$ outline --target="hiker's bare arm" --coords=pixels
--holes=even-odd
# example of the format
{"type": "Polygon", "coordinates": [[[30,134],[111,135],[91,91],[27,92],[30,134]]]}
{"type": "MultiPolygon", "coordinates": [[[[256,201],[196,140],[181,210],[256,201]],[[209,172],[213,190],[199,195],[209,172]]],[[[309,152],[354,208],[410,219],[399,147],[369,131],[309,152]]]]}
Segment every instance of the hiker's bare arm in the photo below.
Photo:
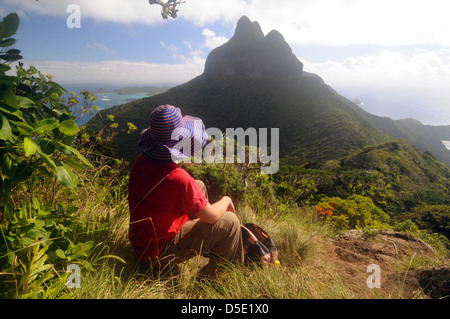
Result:
{"type": "Polygon", "coordinates": [[[210,224],[214,224],[218,220],[219,220],[226,211],[230,211],[235,213],[234,205],[230,197],[224,196],[218,201],[212,204],[208,203],[205,208],[195,215],[203,221],[210,224]]]}

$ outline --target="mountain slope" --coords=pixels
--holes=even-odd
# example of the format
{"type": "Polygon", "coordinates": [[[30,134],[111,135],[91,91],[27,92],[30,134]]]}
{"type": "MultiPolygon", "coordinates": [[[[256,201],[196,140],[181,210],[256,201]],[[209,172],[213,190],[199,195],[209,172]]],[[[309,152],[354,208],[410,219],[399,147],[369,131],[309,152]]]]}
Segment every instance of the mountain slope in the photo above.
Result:
{"type": "Polygon", "coordinates": [[[298,196],[297,201],[313,200],[317,196],[326,195],[330,197],[337,197],[346,198],[354,194],[370,196],[375,204],[391,215],[396,215],[406,211],[410,211],[419,205],[450,205],[450,168],[437,160],[427,153],[423,153],[403,140],[392,140],[381,144],[366,147],[361,150],[337,160],[332,160],[319,167],[313,169],[301,168],[294,166],[282,167],[274,178],[279,183],[284,183],[292,190],[302,190],[302,194],[290,195],[293,199],[298,196]],[[308,187],[304,185],[314,185],[314,187],[308,187]]]}
{"type": "Polygon", "coordinates": [[[127,122],[132,122],[139,128],[137,133],[130,135],[125,134],[117,137],[119,148],[118,156],[132,161],[137,154],[137,143],[139,131],[147,127],[149,115],[154,108],[162,104],[172,104],[181,108],[183,113],[201,117],[207,127],[217,127],[223,131],[227,128],[280,128],[280,155],[282,163],[301,164],[339,158],[367,146],[389,140],[388,136],[368,123],[317,76],[303,71],[303,65],[293,54],[280,32],[272,31],[264,37],[258,22],[252,22],[244,15],[237,24],[235,34],[230,41],[215,49],[209,54],[203,74],[186,83],[161,94],[122,105],[103,111],[91,121],[90,125],[98,128],[105,122],[100,118],[107,114],[113,114],[119,126],[125,128],[127,122]]]}
{"type": "Polygon", "coordinates": [[[369,123],[391,136],[398,139],[404,139],[409,143],[414,145],[421,150],[430,152],[438,160],[450,166],[450,151],[443,145],[442,140],[450,140],[450,126],[439,126],[423,125],[420,121],[412,119],[394,120],[387,117],[382,117],[374,115],[364,110],[354,103],[344,97],[340,96],[346,104],[350,107],[369,123]]]}

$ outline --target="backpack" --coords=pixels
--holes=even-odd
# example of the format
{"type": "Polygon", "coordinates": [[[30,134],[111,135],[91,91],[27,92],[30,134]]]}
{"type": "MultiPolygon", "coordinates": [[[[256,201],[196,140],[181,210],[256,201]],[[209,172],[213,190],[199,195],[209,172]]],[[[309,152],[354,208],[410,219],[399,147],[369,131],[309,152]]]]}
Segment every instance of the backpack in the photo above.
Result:
{"type": "Polygon", "coordinates": [[[248,223],[244,225],[241,225],[242,236],[246,263],[253,262],[266,265],[272,264],[276,266],[280,265],[278,258],[278,252],[277,248],[275,244],[268,234],[260,227],[252,223],[248,223]]]}

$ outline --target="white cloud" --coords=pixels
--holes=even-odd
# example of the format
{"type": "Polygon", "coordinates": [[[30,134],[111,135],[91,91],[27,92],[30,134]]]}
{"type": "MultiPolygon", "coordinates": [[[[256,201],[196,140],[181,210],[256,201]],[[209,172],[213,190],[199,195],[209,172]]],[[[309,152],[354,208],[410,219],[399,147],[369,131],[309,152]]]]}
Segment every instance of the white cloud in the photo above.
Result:
{"type": "Polygon", "coordinates": [[[450,46],[450,20],[447,16],[449,6],[447,0],[301,0],[287,0],[279,1],[257,0],[246,1],[236,0],[219,1],[201,0],[189,0],[180,9],[180,16],[202,26],[208,23],[219,21],[235,23],[240,16],[244,14],[251,19],[259,22],[265,33],[273,29],[280,31],[290,44],[344,46],[354,44],[400,45],[420,44],[441,45],[450,46]]]}
{"type": "Polygon", "coordinates": [[[67,7],[71,4],[75,4],[79,5],[81,12],[81,19],[88,18],[98,21],[106,21],[122,23],[140,23],[154,25],[162,22],[160,11],[156,6],[150,6],[148,1],[103,0],[41,0],[37,1],[25,0],[2,0],[0,7],[0,12],[8,8],[8,11],[14,11],[19,13],[26,18],[28,14],[33,13],[42,15],[55,16],[67,19],[71,13],[67,13],[67,7]]]}
{"type": "Polygon", "coordinates": [[[450,49],[443,49],[429,50],[419,49],[421,50],[391,51],[384,50],[379,55],[373,56],[348,57],[341,61],[328,61],[321,63],[311,63],[303,59],[306,71],[318,74],[331,84],[340,85],[346,84],[347,85],[351,84],[355,86],[366,85],[382,86],[387,85],[391,86],[397,84],[407,87],[421,86],[426,87],[445,86],[450,76],[450,49]]]}
{"type": "MultiPolygon", "coordinates": [[[[354,44],[397,45],[433,45],[450,46],[450,19],[448,19],[448,0],[291,0],[276,1],[262,0],[187,0],[179,8],[179,19],[184,19],[204,28],[208,23],[221,22],[235,24],[241,15],[245,14],[252,20],[258,21],[265,32],[276,29],[282,33],[290,44],[333,46],[342,46],[354,44]]],[[[0,12],[5,11],[5,8],[18,10],[24,13],[34,13],[57,16],[67,19],[66,7],[75,2],[80,5],[82,18],[89,18],[101,21],[109,21],[121,23],[138,23],[152,25],[164,23],[160,15],[160,6],[150,4],[145,0],[134,1],[116,0],[42,0],[38,1],[24,0],[2,0],[0,12]]]]}
{"type": "Polygon", "coordinates": [[[181,49],[172,44],[166,44],[165,42],[161,41],[160,45],[164,48],[171,52],[174,60],[190,65],[196,65],[199,70],[203,71],[203,68],[206,61],[207,56],[211,50],[223,44],[229,40],[224,37],[220,37],[216,36],[215,32],[205,28],[202,32],[204,39],[202,43],[192,43],[186,39],[183,43],[189,51],[183,54],[184,50],[181,49]]]}
{"type": "Polygon", "coordinates": [[[145,62],[135,62],[123,60],[112,60],[96,62],[58,61],[23,60],[25,66],[33,65],[43,73],[52,74],[56,82],[61,84],[96,83],[107,85],[135,85],[139,84],[146,85],[166,83],[182,83],[188,81],[202,72],[204,62],[194,58],[195,59],[185,59],[184,63],[174,64],[156,64],[145,62]]]}
{"type": "Polygon", "coordinates": [[[450,76],[450,49],[443,48],[434,50],[418,49],[399,51],[393,51],[383,50],[378,56],[371,56],[349,57],[339,62],[335,61],[328,61],[321,63],[311,63],[303,60],[305,67],[313,72],[322,73],[351,74],[358,76],[363,74],[372,75],[389,75],[393,76],[398,75],[407,78],[411,76],[437,75],[450,76]]]}
{"type": "Polygon", "coordinates": [[[205,28],[202,33],[202,34],[205,38],[205,42],[203,46],[210,50],[212,50],[217,47],[220,46],[228,41],[229,40],[225,37],[217,37],[214,31],[212,31],[207,28],[205,28]]]}
{"type": "Polygon", "coordinates": [[[267,27],[278,29],[290,43],[296,43],[306,45],[325,45],[342,46],[354,44],[401,45],[419,44],[450,45],[450,40],[447,35],[450,30],[450,20],[445,17],[448,7],[448,0],[438,0],[343,0],[285,1],[281,2],[256,0],[254,2],[255,19],[260,19],[267,27]]]}
{"type": "Polygon", "coordinates": [[[179,52],[181,49],[172,44],[171,45],[167,45],[164,41],[160,41],[160,43],[161,47],[162,47],[172,52],[179,52]]]}
{"type": "Polygon", "coordinates": [[[424,124],[439,125],[450,125],[450,93],[448,86],[450,75],[450,49],[430,50],[382,51],[379,55],[349,57],[339,61],[328,61],[321,63],[312,63],[303,59],[305,71],[315,73],[322,77],[326,83],[348,98],[353,99],[361,99],[365,104],[364,108],[370,112],[382,116],[387,116],[396,119],[411,117],[421,120],[424,124]]]}
{"type": "Polygon", "coordinates": [[[100,43],[95,42],[93,43],[86,43],[86,47],[93,50],[107,52],[114,54],[117,52],[116,50],[112,49],[105,45],[100,43]]]}

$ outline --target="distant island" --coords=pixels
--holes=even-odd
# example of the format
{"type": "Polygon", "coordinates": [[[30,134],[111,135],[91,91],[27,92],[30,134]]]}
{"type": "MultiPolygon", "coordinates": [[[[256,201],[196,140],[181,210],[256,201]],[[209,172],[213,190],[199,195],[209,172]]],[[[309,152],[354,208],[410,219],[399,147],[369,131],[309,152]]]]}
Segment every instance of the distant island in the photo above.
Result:
{"type": "Polygon", "coordinates": [[[109,93],[113,93],[121,95],[127,95],[140,94],[150,96],[160,93],[164,92],[171,88],[172,87],[166,86],[161,87],[153,86],[144,86],[140,87],[125,87],[117,89],[111,90],[113,91],[102,88],[97,89],[99,90],[93,92],[93,93],[100,94],[109,93]]]}

